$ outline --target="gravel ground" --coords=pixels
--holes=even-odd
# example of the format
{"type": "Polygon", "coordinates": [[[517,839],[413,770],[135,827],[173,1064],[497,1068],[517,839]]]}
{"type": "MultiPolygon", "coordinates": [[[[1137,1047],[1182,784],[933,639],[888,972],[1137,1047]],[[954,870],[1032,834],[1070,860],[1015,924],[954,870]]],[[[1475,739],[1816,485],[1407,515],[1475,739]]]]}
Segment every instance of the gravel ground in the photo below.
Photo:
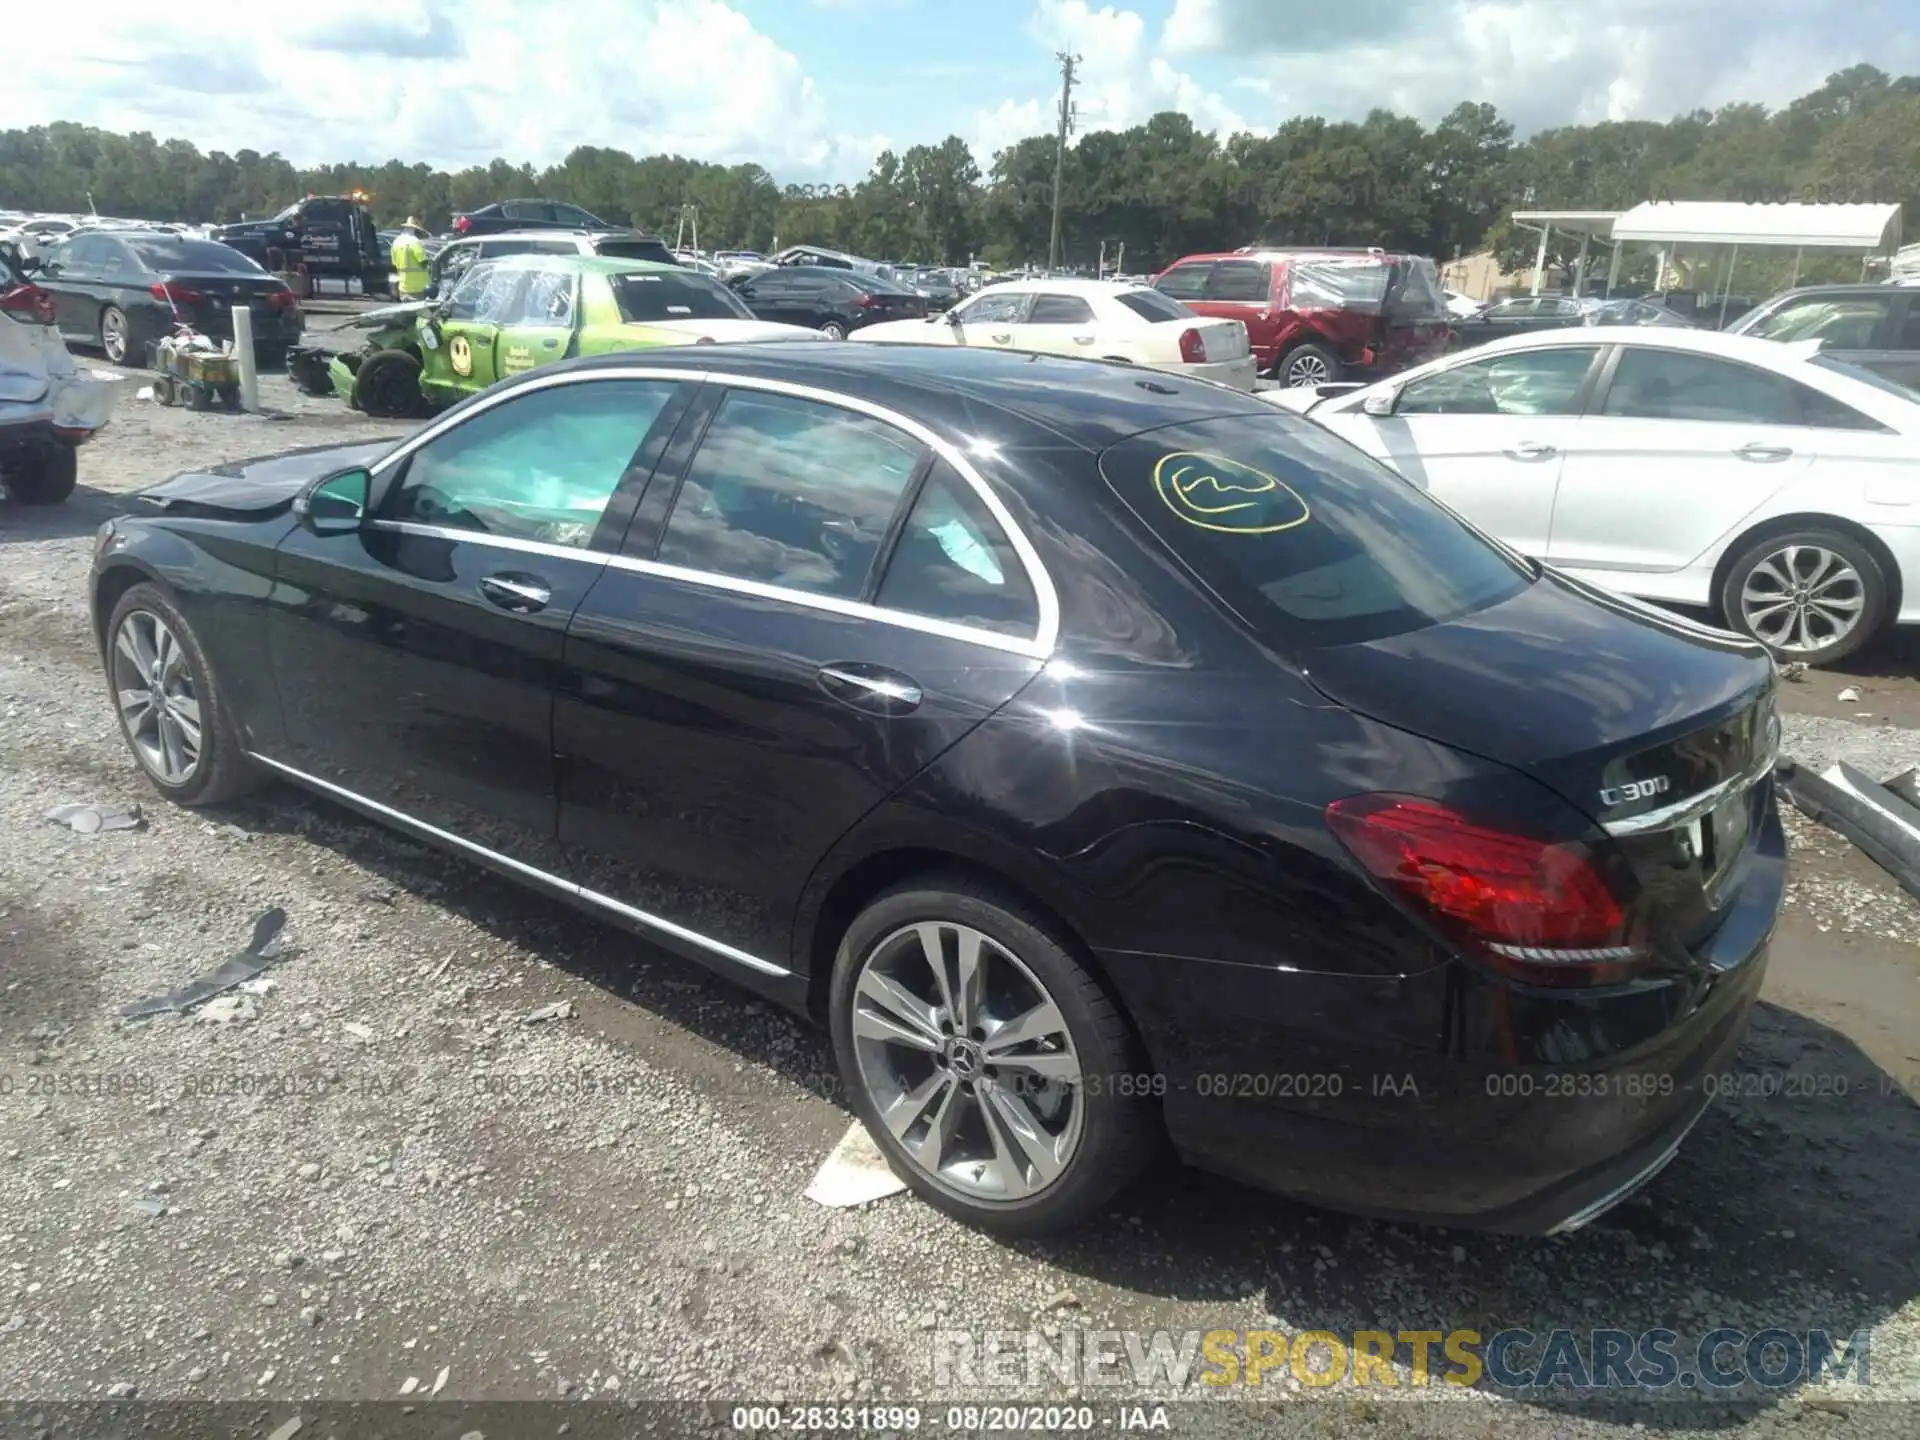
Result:
{"type": "MultiPolygon", "coordinates": [[[[1553,1329],[1872,1328],[1872,1386],[1781,1392],[1749,1402],[1589,1404],[1406,1388],[1312,1391],[1273,1371],[1260,1389],[1169,1412],[1177,1433],[1556,1436],[1622,1433],[1913,1435],[1920,1426],[1920,1114],[1920,908],[1841,839],[1790,817],[1797,873],[1741,1075],[1753,1085],[1716,1106],[1657,1184],[1589,1230],[1547,1242],[1349,1221],[1184,1171],[1159,1174],[1090,1232],[1045,1244],[996,1244],[903,1197],[847,1212],[817,1208],[801,1192],[847,1123],[823,1040],[797,1021],[626,937],[285,789],[206,815],[154,803],[116,734],[85,625],[84,587],[90,532],[134,490],[188,465],[395,431],[266,379],[262,399],[285,418],[191,415],[127,398],[112,428],[83,452],[80,493],[51,513],[0,507],[0,1399],[246,1401],[265,1429],[320,1400],[555,1401],[586,1417],[582,1400],[869,1401],[936,1397],[931,1344],[936,1330],[1553,1329]],[[177,984],[239,949],[260,911],[280,905],[294,951],[256,984],[195,1017],[120,1022],[118,1006],[177,984]],[[77,836],[42,820],[50,805],[80,800],[144,805],[145,830],[77,836]],[[1826,1077],[1823,1095],[1773,1093],[1781,1077],[1826,1077]]],[[[1810,764],[1845,756],[1878,775],[1920,758],[1920,731],[1793,713],[1787,750],[1810,764]]],[[[1824,709],[1845,677],[1814,675],[1787,691],[1789,709],[1824,709]]],[[[1874,686],[1913,706],[1914,681],[1877,675],[1874,686]]],[[[1055,1384],[978,1399],[1071,1398],[1055,1384]]],[[[1085,1397],[1175,1398],[1166,1385],[1085,1397]]]]}

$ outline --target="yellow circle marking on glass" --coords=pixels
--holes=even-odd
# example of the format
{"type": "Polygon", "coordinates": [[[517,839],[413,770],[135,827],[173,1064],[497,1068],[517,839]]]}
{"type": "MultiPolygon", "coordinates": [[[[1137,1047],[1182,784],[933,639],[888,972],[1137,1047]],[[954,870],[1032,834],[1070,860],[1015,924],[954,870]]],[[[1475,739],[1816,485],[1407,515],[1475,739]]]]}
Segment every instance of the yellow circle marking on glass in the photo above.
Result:
{"type": "Polygon", "coordinates": [[[1165,504],[1181,519],[1199,528],[1230,534],[1267,534],[1294,528],[1310,519],[1309,507],[1299,493],[1273,475],[1231,458],[1200,452],[1173,452],[1161,458],[1154,469],[1153,484],[1165,504]],[[1279,507],[1297,512],[1273,522],[1276,500],[1284,503],[1279,507]]]}

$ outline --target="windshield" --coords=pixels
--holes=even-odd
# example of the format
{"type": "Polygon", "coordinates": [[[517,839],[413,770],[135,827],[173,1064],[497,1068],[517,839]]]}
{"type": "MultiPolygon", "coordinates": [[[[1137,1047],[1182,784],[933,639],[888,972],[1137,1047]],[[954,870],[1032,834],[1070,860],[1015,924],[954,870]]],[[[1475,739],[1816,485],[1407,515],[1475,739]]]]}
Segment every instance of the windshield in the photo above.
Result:
{"type": "Polygon", "coordinates": [[[1815,354],[1808,363],[1859,381],[1881,391],[1911,402],[1920,402],[1920,388],[1908,386],[1879,373],[1825,354],[1815,354]]]}
{"type": "Polygon", "coordinates": [[[675,263],[674,258],[661,241],[650,239],[622,239],[596,241],[595,252],[602,257],[620,259],[641,259],[661,264],[675,263]]]}
{"type": "Polygon", "coordinates": [[[1875,332],[1890,310],[1890,298],[1876,295],[1856,295],[1792,302],[1750,323],[1743,320],[1739,333],[1781,342],[1820,338],[1838,349],[1869,349],[1875,332]]]}
{"type": "Polygon", "coordinates": [[[220,242],[153,237],[124,239],[126,245],[146,268],[158,272],[184,272],[253,275],[266,273],[260,266],[240,252],[220,242]]]}
{"type": "Polygon", "coordinates": [[[1531,581],[1520,565],[1415,486],[1313,423],[1264,417],[1229,417],[1149,431],[1108,449],[1099,463],[1109,485],[1184,564],[1251,623],[1294,644],[1315,647],[1361,642],[1437,624],[1498,604],[1523,590],[1531,581]]]}
{"type": "Polygon", "coordinates": [[[753,314],[729,288],[698,272],[686,271],[682,273],[633,272],[608,277],[623,323],[642,324],[691,319],[754,319],[753,314]]]}

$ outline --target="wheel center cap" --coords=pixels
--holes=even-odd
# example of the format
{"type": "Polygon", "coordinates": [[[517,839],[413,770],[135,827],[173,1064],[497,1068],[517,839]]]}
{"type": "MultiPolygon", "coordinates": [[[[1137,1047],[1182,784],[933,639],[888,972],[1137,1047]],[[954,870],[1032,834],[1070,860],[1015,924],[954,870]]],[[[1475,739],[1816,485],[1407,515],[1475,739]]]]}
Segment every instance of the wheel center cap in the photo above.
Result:
{"type": "Polygon", "coordinates": [[[980,1045],[969,1039],[955,1037],[947,1043],[947,1062],[957,1079],[970,1080],[980,1077],[985,1067],[980,1045]]]}

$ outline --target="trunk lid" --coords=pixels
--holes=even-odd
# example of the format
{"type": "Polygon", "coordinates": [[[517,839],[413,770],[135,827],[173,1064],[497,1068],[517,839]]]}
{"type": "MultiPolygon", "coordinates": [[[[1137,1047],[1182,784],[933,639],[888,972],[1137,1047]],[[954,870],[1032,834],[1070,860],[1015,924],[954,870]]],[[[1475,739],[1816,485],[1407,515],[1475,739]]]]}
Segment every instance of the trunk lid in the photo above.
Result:
{"type": "Polygon", "coordinates": [[[1736,892],[1750,841],[1756,835],[1778,740],[1772,663],[1757,645],[1550,573],[1505,602],[1440,624],[1364,642],[1301,652],[1308,679],[1325,695],[1350,709],[1428,739],[1514,767],[1555,791],[1612,836],[1646,895],[1650,915],[1670,937],[1689,945],[1707,931],[1736,892]]]}
{"type": "Polygon", "coordinates": [[[1230,361],[1243,358],[1251,352],[1246,326],[1238,320],[1206,320],[1196,325],[1173,321],[1165,322],[1183,329],[1198,329],[1208,363],[1230,361]]]}

